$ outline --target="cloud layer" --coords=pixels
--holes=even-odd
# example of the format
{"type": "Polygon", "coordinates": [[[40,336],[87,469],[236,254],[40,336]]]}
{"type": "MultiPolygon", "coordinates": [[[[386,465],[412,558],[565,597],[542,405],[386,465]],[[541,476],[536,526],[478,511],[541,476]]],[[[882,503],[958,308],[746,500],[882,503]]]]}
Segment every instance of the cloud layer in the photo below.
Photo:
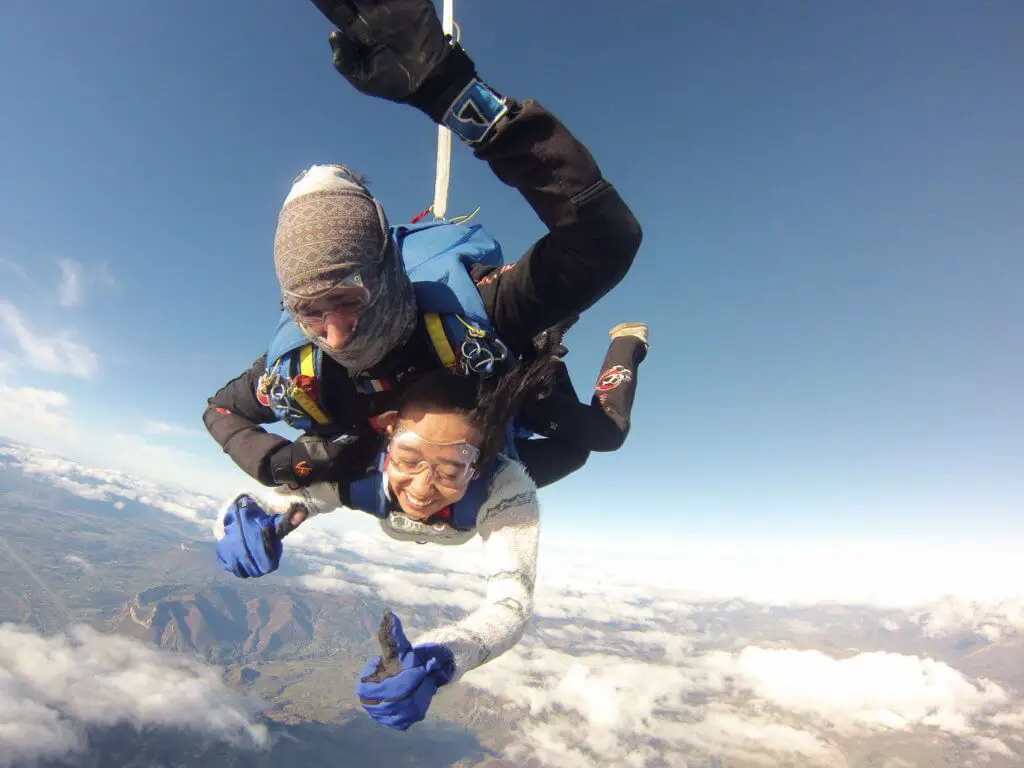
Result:
{"type": "Polygon", "coordinates": [[[218,670],[181,655],[164,653],[127,638],[100,634],[85,626],[76,627],[68,636],[43,637],[31,631],[11,625],[0,626],[0,767],[38,758],[58,758],[85,748],[83,726],[110,726],[125,722],[140,726],[168,726],[187,729],[232,743],[264,745],[268,737],[265,727],[254,720],[244,702],[221,684],[218,670]]]}
{"type": "MultiPolygon", "coordinates": [[[[654,649],[674,633],[658,636],[653,628],[623,638],[610,626],[599,632],[568,626],[555,636],[542,630],[503,657],[466,677],[466,683],[504,698],[526,715],[518,730],[524,736],[508,752],[513,759],[538,758],[551,765],[570,767],[603,764],[638,766],[709,757],[770,766],[792,761],[800,765],[845,766],[857,763],[860,745],[897,735],[907,751],[934,749],[936,741],[950,748],[958,740],[974,746],[972,760],[1010,753],[1024,745],[1019,694],[989,679],[968,677],[946,663],[919,655],[854,651],[843,657],[812,649],[772,648],[749,645],[735,651],[687,649],[682,645],[660,656],[654,649]]],[[[917,753],[924,763],[928,752],[917,753]]]]}
{"type": "MultiPolygon", "coordinates": [[[[136,434],[121,432],[99,434],[84,428],[71,411],[69,398],[62,392],[38,388],[6,386],[0,377],[0,439],[7,437],[82,457],[93,464],[117,467],[124,478],[145,477],[152,486],[166,484],[225,495],[241,488],[260,488],[259,484],[228,461],[225,467],[223,454],[214,453],[214,462],[200,454],[191,452],[185,448],[159,443],[136,434]]],[[[188,437],[198,432],[163,424],[162,436],[173,434],[188,437]]],[[[212,444],[204,434],[202,442],[212,444]]]]}
{"type": "MultiPolygon", "coordinates": [[[[819,545],[680,542],[675,558],[660,560],[648,550],[616,552],[614,557],[577,541],[542,544],[534,626],[515,649],[467,675],[460,687],[483,690],[503,701],[499,716],[519,721],[499,750],[509,761],[557,766],[680,764],[715,758],[738,765],[856,766],[874,752],[894,766],[926,764],[952,759],[999,767],[1024,749],[1024,700],[1015,685],[1024,618],[1024,588],[1002,557],[1012,548],[989,548],[974,556],[890,542],[834,547],[827,563],[819,545]]],[[[314,518],[285,540],[285,562],[300,575],[274,574],[267,582],[383,600],[397,608],[414,640],[419,632],[472,611],[484,597],[483,552],[478,540],[462,547],[416,546],[384,538],[370,516],[343,511],[314,518]]],[[[0,447],[19,466],[86,498],[141,501],[206,525],[218,506],[213,498],[184,495],[117,473],[90,469],[43,452],[0,447]]],[[[62,744],[59,717],[45,731],[62,744]]],[[[453,694],[443,690],[436,714],[453,694]]],[[[50,714],[26,724],[37,730],[50,714]]]]}
{"type": "Polygon", "coordinates": [[[63,412],[68,402],[67,395],[58,391],[27,387],[10,387],[0,383],[0,423],[4,423],[4,430],[12,433],[27,432],[38,435],[40,431],[55,433],[72,430],[71,424],[63,412]]]}
{"type": "MultiPolygon", "coordinates": [[[[949,561],[906,547],[897,555],[908,573],[905,582],[892,581],[892,595],[870,604],[876,587],[855,588],[863,572],[854,568],[826,580],[836,596],[857,598],[850,603],[817,600],[829,594],[819,583],[803,586],[797,577],[822,566],[813,546],[801,560],[796,548],[770,543],[752,557],[754,563],[773,562],[786,573],[742,571],[748,581],[709,567],[699,585],[678,574],[687,570],[634,553],[609,560],[578,546],[573,554],[557,546],[543,552],[535,626],[517,648],[465,676],[464,683],[507,701],[506,717],[521,720],[503,756],[525,764],[530,758],[552,766],[683,764],[715,757],[731,764],[840,766],[857,765],[874,748],[894,765],[916,765],[958,754],[993,765],[1024,748],[1024,698],[1010,683],[956,668],[961,633],[972,634],[981,645],[1015,639],[1024,607],[1022,596],[988,600],[947,595],[936,599],[913,584],[917,565],[949,568],[949,561]]],[[[354,592],[388,601],[420,632],[438,620],[439,604],[459,615],[482,600],[480,543],[459,548],[413,547],[345,527],[348,512],[314,519],[286,540],[286,556],[310,571],[296,580],[309,589],[354,592]]],[[[833,565],[865,563],[868,552],[841,551],[833,565]]],[[[704,561],[733,562],[720,554],[704,561]]],[[[1002,592],[1011,593],[1015,583],[1002,583],[1002,592]]],[[[976,586],[964,578],[966,592],[976,586]]]]}
{"type": "Polygon", "coordinates": [[[93,468],[58,456],[50,452],[18,445],[0,445],[0,458],[4,458],[16,469],[30,476],[37,476],[77,496],[96,501],[110,501],[115,507],[125,500],[132,501],[172,514],[183,519],[202,524],[205,529],[215,517],[220,501],[214,497],[172,489],[154,482],[132,476],[116,470],[93,468]]]}

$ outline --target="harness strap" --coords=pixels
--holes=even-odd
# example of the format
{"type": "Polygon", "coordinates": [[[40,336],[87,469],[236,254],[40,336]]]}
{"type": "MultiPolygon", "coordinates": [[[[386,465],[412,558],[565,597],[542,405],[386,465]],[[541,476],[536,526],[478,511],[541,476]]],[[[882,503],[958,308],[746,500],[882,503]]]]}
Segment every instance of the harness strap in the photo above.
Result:
{"type": "Polygon", "coordinates": [[[303,383],[316,381],[315,358],[315,347],[310,344],[301,348],[299,358],[299,377],[294,378],[289,395],[314,421],[321,425],[330,424],[330,419],[327,415],[307,393],[303,387],[303,383]]]}
{"type": "Polygon", "coordinates": [[[314,377],[315,371],[314,346],[310,344],[302,347],[300,354],[300,373],[305,376],[314,377]]]}
{"type": "Polygon", "coordinates": [[[457,357],[449,341],[443,321],[438,313],[425,313],[424,318],[429,337],[441,362],[447,369],[455,368],[457,357]]]}

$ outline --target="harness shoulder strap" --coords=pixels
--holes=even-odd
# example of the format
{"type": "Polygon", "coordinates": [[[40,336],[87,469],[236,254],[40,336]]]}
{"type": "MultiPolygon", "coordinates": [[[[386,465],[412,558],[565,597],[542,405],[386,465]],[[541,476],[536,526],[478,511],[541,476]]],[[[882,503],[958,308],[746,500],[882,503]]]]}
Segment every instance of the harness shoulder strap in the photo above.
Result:
{"type": "MultiPolygon", "coordinates": [[[[438,359],[445,368],[452,369],[457,366],[457,356],[452,341],[449,337],[447,327],[439,313],[433,312],[428,312],[423,315],[428,335],[438,359]]],[[[456,347],[460,345],[456,343],[456,347]]]]}
{"type": "Polygon", "coordinates": [[[383,462],[385,454],[381,453],[376,460],[374,472],[348,485],[349,494],[348,499],[350,508],[368,513],[380,518],[388,518],[388,508],[382,480],[383,462]]]}
{"type": "Polygon", "coordinates": [[[313,397],[319,395],[319,356],[323,353],[312,344],[307,344],[297,351],[299,359],[299,375],[292,378],[291,396],[304,412],[320,425],[330,424],[330,418],[319,405],[313,397]],[[309,394],[312,389],[313,395],[309,394]]]}
{"type": "Polygon", "coordinates": [[[332,421],[320,402],[320,377],[323,352],[310,342],[286,310],[281,316],[267,351],[266,368],[257,385],[257,398],[261,403],[270,407],[278,417],[296,429],[305,430],[314,424],[327,425],[332,421]]]}

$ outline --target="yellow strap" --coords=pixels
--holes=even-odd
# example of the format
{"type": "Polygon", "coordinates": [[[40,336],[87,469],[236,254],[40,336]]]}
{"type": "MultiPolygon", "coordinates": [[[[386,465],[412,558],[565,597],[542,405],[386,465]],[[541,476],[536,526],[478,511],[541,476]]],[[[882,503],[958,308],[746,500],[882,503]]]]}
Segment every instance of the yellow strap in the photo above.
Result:
{"type": "Polygon", "coordinates": [[[450,344],[441,319],[438,313],[425,313],[424,317],[428,333],[432,343],[441,361],[446,368],[454,368],[456,361],[456,356],[450,344]]]}
{"type": "Polygon", "coordinates": [[[327,416],[307,394],[297,386],[292,389],[291,394],[292,398],[298,403],[303,410],[319,424],[324,425],[328,424],[330,420],[327,416]]]}
{"type": "Polygon", "coordinates": [[[310,344],[303,346],[300,352],[300,374],[306,376],[311,377],[315,377],[315,371],[314,346],[310,344]]]}
{"type": "MultiPolygon", "coordinates": [[[[324,411],[298,386],[293,386],[290,395],[305,412],[319,424],[325,425],[331,421],[324,411]]],[[[311,343],[301,348],[299,366],[301,375],[315,378],[315,348],[311,343]]]]}

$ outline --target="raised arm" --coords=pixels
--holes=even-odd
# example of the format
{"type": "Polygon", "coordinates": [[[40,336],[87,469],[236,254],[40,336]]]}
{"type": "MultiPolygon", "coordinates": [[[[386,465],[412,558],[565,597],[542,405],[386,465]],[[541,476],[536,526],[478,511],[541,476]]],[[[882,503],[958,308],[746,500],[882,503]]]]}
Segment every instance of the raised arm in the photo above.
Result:
{"type": "Polygon", "coordinates": [[[353,87],[365,94],[416,107],[454,133],[488,164],[499,179],[521,193],[549,230],[518,262],[488,276],[479,286],[499,335],[516,349],[526,349],[534,335],[591,306],[621,281],[633,262],[643,236],[637,220],[614,188],[606,181],[591,154],[552,114],[535,102],[505,98],[478,76],[475,63],[460,46],[444,37],[432,0],[313,0],[315,4],[339,29],[330,35],[335,68],[353,87]]]}
{"type": "Polygon", "coordinates": [[[487,162],[500,180],[520,191],[549,230],[519,260],[488,275],[477,285],[500,336],[516,349],[527,349],[534,335],[592,306],[622,280],[634,261],[642,239],[640,224],[613,186],[604,179],[592,155],[553,114],[532,99],[521,104],[512,100],[508,112],[497,124],[493,134],[474,153],[487,162]]]}
{"type": "Polygon", "coordinates": [[[532,616],[539,534],[539,508],[535,486],[519,463],[509,462],[495,475],[489,496],[478,515],[478,531],[482,539],[488,564],[486,594],[483,605],[458,622],[426,632],[415,639],[416,645],[438,644],[450,649],[455,661],[454,680],[512,648],[521,638],[532,616]]]}

